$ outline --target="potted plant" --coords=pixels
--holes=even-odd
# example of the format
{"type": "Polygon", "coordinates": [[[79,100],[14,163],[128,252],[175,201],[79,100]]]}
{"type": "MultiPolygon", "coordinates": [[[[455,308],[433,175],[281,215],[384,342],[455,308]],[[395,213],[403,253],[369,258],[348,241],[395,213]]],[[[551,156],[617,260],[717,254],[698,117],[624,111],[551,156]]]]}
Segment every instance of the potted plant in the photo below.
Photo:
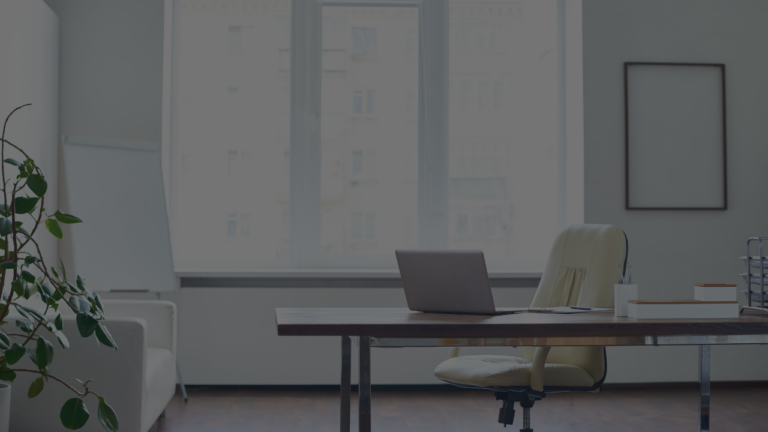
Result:
{"type": "Polygon", "coordinates": [[[78,218],[58,211],[48,212],[44,205],[48,186],[43,172],[21,148],[5,139],[5,129],[12,114],[28,104],[13,110],[5,120],[0,141],[0,170],[3,198],[0,204],[0,313],[0,432],[7,431],[9,418],[3,412],[3,407],[9,405],[10,389],[5,387],[14,380],[19,373],[39,374],[30,387],[27,394],[31,399],[40,394],[48,383],[55,382],[70,389],[74,396],[63,404],[59,414],[63,427],[74,430],[84,427],[90,416],[84,400],[90,395],[97,399],[98,420],[107,431],[117,431],[119,427],[116,413],[99,394],[89,388],[90,381],[74,380],[79,384],[71,384],[54,374],[54,347],[56,343],[64,349],[69,348],[69,342],[63,331],[63,322],[59,308],[68,308],[76,314],[77,331],[85,338],[94,335],[100,343],[110,348],[117,349],[117,345],[102,321],[105,317],[100,297],[89,290],[83,279],[78,274],[73,283],[68,279],[63,263],[58,268],[47,265],[34,235],[41,224],[54,236],[60,240],[63,236],[60,223],[70,224],[83,222],[78,218]],[[13,308],[22,318],[8,322],[4,320],[13,308]],[[21,215],[29,215],[34,222],[30,227],[19,220],[21,215]],[[29,302],[19,303],[21,298],[40,302],[39,308],[32,308],[29,302]],[[11,152],[16,158],[6,157],[11,152]]]}

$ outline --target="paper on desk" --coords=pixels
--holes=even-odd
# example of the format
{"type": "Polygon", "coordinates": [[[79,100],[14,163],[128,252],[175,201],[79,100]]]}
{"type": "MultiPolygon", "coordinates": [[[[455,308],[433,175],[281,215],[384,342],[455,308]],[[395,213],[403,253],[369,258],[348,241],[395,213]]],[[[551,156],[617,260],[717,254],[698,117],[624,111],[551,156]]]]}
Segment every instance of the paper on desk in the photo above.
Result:
{"type": "Polygon", "coordinates": [[[572,314],[590,312],[612,311],[614,308],[601,308],[579,309],[574,309],[570,307],[530,307],[528,308],[499,308],[499,311],[503,311],[506,313],[544,313],[567,314],[572,314]]]}
{"type": "Polygon", "coordinates": [[[574,309],[570,307],[553,307],[551,308],[528,308],[528,312],[546,313],[565,314],[569,314],[591,312],[612,311],[614,308],[600,308],[580,309],[574,309]]]}

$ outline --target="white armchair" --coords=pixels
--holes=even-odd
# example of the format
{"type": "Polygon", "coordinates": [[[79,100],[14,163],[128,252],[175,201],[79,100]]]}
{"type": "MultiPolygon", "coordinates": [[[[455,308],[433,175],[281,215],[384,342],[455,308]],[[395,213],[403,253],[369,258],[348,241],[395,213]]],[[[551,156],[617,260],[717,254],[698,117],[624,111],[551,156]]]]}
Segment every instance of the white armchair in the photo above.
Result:
{"type": "MultiPolygon", "coordinates": [[[[102,395],[115,410],[119,419],[121,432],[147,432],[164,410],[175,392],[176,380],[176,308],[174,303],[166,301],[103,300],[106,318],[105,323],[118,346],[117,351],[97,344],[96,338],[82,339],[78,333],[74,315],[62,313],[64,328],[72,347],[66,351],[57,345],[56,354],[51,366],[51,373],[63,379],[73,377],[96,380],[90,387],[102,395]]],[[[17,432],[28,432],[64,430],[59,418],[59,410],[66,400],[74,396],[72,392],[53,380],[46,383],[44,391],[34,399],[28,399],[27,394],[29,386],[38,375],[29,373],[19,373],[12,386],[10,430],[17,432]]],[[[81,430],[85,432],[104,431],[97,418],[97,399],[90,396],[84,400],[92,416],[81,430]]],[[[72,380],[73,387],[79,385],[72,380]]]]}

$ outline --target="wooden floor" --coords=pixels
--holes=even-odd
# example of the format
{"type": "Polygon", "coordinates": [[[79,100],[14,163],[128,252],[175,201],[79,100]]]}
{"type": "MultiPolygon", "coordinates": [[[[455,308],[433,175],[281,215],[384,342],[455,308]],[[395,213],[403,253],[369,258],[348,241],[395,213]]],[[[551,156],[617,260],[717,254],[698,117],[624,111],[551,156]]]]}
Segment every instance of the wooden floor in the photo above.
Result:
{"type": "MultiPolygon", "coordinates": [[[[166,417],[159,419],[149,432],[191,432],[204,431],[227,432],[252,431],[274,432],[291,431],[339,431],[338,392],[330,390],[242,387],[191,387],[189,391],[189,403],[184,403],[178,393],[168,406],[166,417]]],[[[532,426],[535,432],[562,431],[697,431],[697,390],[690,388],[662,388],[658,389],[605,389],[599,393],[572,393],[550,394],[531,409],[532,426]]],[[[505,429],[496,421],[500,405],[489,391],[459,391],[389,390],[373,391],[372,407],[373,430],[377,432],[440,431],[463,432],[496,431],[518,431],[522,426],[522,410],[516,406],[515,425],[505,429]]],[[[715,388],[712,392],[711,430],[735,432],[768,431],[768,388],[715,388]]],[[[356,404],[353,404],[353,431],[357,431],[356,404]]]]}

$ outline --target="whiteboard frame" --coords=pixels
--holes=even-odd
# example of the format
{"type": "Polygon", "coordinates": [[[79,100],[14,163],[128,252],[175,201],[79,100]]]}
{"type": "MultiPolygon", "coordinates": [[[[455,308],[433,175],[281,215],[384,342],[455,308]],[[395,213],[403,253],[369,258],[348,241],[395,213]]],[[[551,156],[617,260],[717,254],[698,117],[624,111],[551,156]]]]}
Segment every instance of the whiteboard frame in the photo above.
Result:
{"type": "Polygon", "coordinates": [[[624,62],[624,103],[625,137],[625,210],[727,210],[727,148],[726,105],[726,83],[725,64],[721,63],[675,63],[653,62],[624,62]],[[714,207],[676,207],[654,206],[644,207],[632,206],[630,203],[630,172],[629,168],[630,136],[629,132],[631,119],[629,109],[629,68],[636,65],[643,66],[714,67],[720,69],[721,98],[722,144],[722,175],[723,189],[722,206],[714,207]]]}
{"type": "MultiPolygon", "coordinates": [[[[161,145],[157,143],[136,141],[108,139],[69,135],[62,135],[62,155],[65,172],[65,180],[67,171],[66,162],[66,155],[68,146],[83,146],[118,149],[155,153],[157,157],[158,166],[161,170],[159,179],[163,201],[167,202],[163,178],[161,145]]],[[[139,289],[127,289],[105,290],[91,289],[98,292],[146,292],[165,293],[178,291],[179,285],[179,279],[176,275],[172,264],[170,269],[171,275],[174,284],[166,289],[153,290],[139,289]]],[[[77,240],[74,234],[74,230],[70,230],[70,239],[72,246],[72,259],[75,272],[78,273],[78,258],[76,252],[76,244],[77,240]]],[[[170,222],[168,216],[167,207],[165,207],[165,223],[168,228],[167,249],[170,256],[170,262],[173,263],[173,257],[171,240],[170,235],[170,222]]],[[[67,197],[72,197],[72,186],[70,181],[65,181],[67,197]]],[[[136,251],[137,255],[142,251],[136,251]]]]}

